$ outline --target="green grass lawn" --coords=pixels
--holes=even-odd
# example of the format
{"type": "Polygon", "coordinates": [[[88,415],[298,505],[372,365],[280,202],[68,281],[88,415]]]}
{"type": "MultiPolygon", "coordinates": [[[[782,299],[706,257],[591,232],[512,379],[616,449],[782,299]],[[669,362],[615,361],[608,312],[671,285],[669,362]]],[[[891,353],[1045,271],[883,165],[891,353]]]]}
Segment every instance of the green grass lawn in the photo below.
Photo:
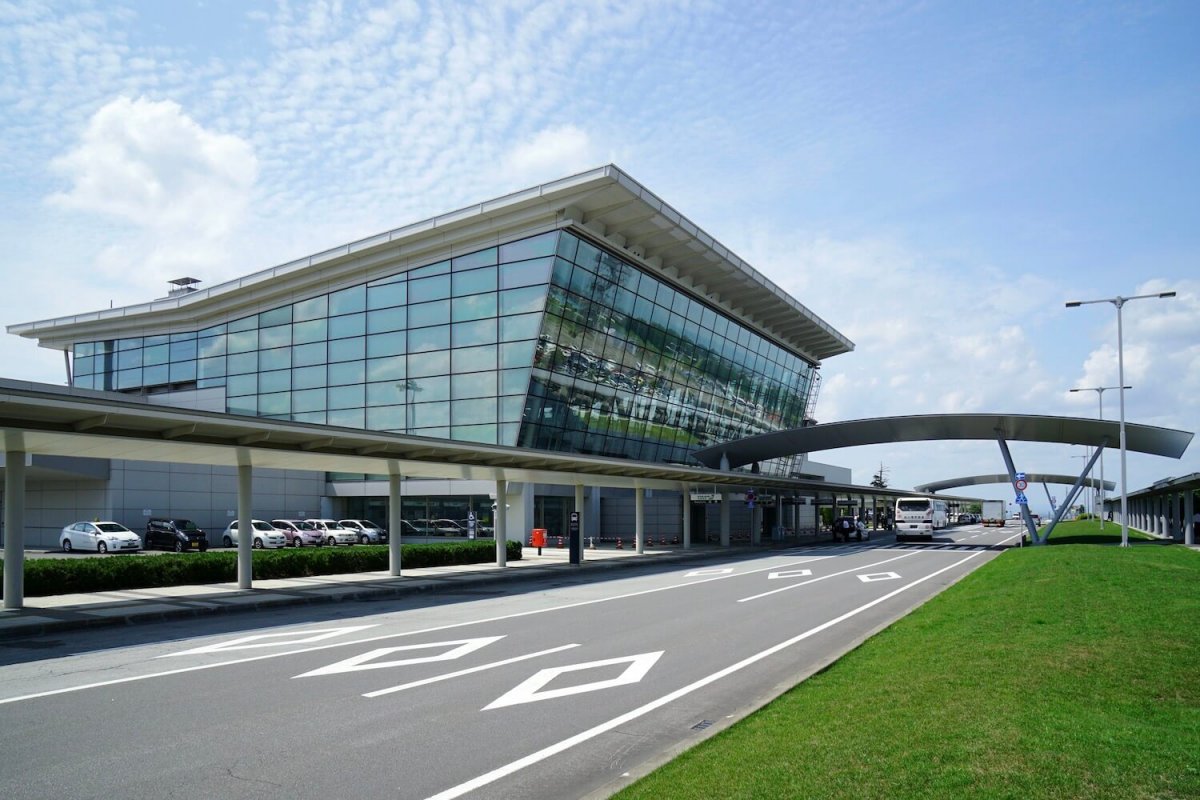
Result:
{"type": "MultiPolygon", "coordinates": [[[[746,719],[706,741],[616,795],[620,798],[1015,798],[1196,798],[1200,789],[1200,552],[1148,543],[1128,548],[1088,544],[1021,548],[1008,551],[826,669],[746,719]]],[[[1050,544],[1099,534],[1097,522],[1060,524],[1050,544]]],[[[1120,526],[1105,525],[1105,541],[1120,541],[1120,526]]]]}

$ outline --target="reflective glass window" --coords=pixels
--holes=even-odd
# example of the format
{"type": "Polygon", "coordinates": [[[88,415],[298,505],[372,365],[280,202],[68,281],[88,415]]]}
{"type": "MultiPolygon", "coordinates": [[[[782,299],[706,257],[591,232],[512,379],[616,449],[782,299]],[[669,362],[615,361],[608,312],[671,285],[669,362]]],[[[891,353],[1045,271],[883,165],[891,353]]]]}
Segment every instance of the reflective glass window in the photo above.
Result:
{"type": "Polygon", "coordinates": [[[258,329],[250,330],[230,333],[228,336],[228,354],[244,353],[258,349],[258,329]]]}
{"type": "Polygon", "coordinates": [[[142,337],[132,337],[117,340],[116,345],[116,351],[122,351],[136,349],[140,349],[142,346],[142,337]]]}
{"type": "Polygon", "coordinates": [[[451,279],[449,275],[442,275],[426,278],[409,280],[409,305],[430,301],[449,298],[451,294],[451,279]]]}
{"type": "Polygon", "coordinates": [[[148,366],[167,364],[169,360],[169,345],[165,343],[157,345],[145,347],[143,351],[143,365],[148,366]]]}
{"type": "Polygon", "coordinates": [[[411,407],[411,415],[413,429],[419,429],[450,425],[450,408],[448,403],[417,403],[411,407]]]}
{"type": "Polygon", "coordinates": [[[589,242],[580,239],[574,261],[578,265],[594,271],[600,260],[601,251],[589,242]]]}
{"type": "Polygon", "coordinates": [[[533,313],[500,318],[500,341],[513,341],[521,339],[533,339],[537,337],[541,323],[542,313],[533,313]]]}
{"type": "Polygon", "coordinates": [[[197,362],[193,360],[188,361],[178,362],[170,364],[169,378],[172,383],[186,382],[195,381],[197,377],[197,362]]]}
{"type": "Polygon", "coordinates": [[[258,393],[258,378],[257,374],[230,376],[226,383],[226,392],[227,396],[236,396],[254,394],[258,393]]]}
{"type": "Polygon", "coordinates": [[[559,232],[555,231],[546,233],[501,245],[499,252],[499,261],[503,263],[553,255],[558,241],[559,232]]]}
{"type": "Polygon", "coordinates": [[[530,287],[507,290],[500,293],[499,314],[506,315],[541,311],[544,307],[546,291],[544,286],[532,286],[530,287]]]}
{"type": "Polygon", "coordinates": [[[292,409],[297,412],[304,412],[321,411],[325,410],[326,394],[323,389],[309,389],[301,391],[292,391],[292,409]]]}
{"type": "Polygon", "coordinates": [[[275,416],[286,415],[291,411],[291,404],[292,398],[290,392],[281,392],[269,394],[259,395],[258,402],[258,414],[275,416]]]}
{"type": "Polygon", "coordinates": [[[504,289],[535,285],[544,285],[549,282],[551,272],[554,262],[552,256],[533,260],[507,264],[502,264],[499,269],[499,288],[504,289]]]}
{"type": "Polygon", "coordinates": [[[405,392],[413,402],[440,402],[448,400],[450,395],[450,378],[446,374],[409,381],[413,388],[410,392],[407,388],[405,392]]]}
{"type": "Polygon", "coordinates": [[[497,295],[495,291],[463,297],[455,297],[452,302],[452,321],[457,322],[471,321],[496,316],[497,310],[497,295]]]}
{"type": "Polygon", "coordinates": [[[292,348],[293,354],[293,366],[309,366],[327,363],[327,356],[326,343],[322,341],[310,344],[298,345],[292,348]]]}
{"type": "Polygon", "coordinates": [[[366,408],[366,428],[373,430],[388,430],[397,431],[406,429],[406,406],[400,405],[393,405],[389,406],[374,406],[366,408]]]}
{"type": "Polygon", "coordinates": [[[524,396],[519,395],[500,398],[498,412],[500,421],[517,421],[522,418],[525,402],[524,396]]]}
{"type": "Polygon", "coordinates": [[[258,368],[263,371],[286,369],[292,366],[291,348],[286,347],[260,351],[258,368]]]}
{"type": "Polygon", "coordinates": [[[116,370],[127,370],[142,366],[143,351],[140,349],[119,351],[116,355],[116,370]]]}
{"type": "Polygon", "coordinates": [[[407,334],[403,331],[371,335],[366,338],[366,355],[371,358],[401,354],[406,351],[407,334]]]}
{"type": "Polygon", "coordinates": [[[325,411],[317,411],[311,412],[298,413],[294,412],[290,415],[290,419],[298,422],[316,424],[326,424],[327,420],[325,411]]]}
{"type": "Polygon", "coordinates": [[[535,344],[532,340],[501,344],[499,351],[499,367],[503,369],[525,367],[532,363],[532,354],[535,344]]]}
{"type": "Polygon", "coordinates": [[[322,295],[317,297],[302,301],[293,304],[293,322],[298,323],[328,317],[328,295],[322,295]]]}
{"type": "Polygon", "coordinates": [[[318,319],[310,321],[293,323],[293,343],[298,344],[303,344],[326,341],[328,333],[328,319],[318,319]]]}
{"type": "Polygon", "coordinates": [[[497,401],[494,397],[468,400],[459,400],[451,401],[451,424],[455,426],[488,423],[495,423],[497,419],[497,401]]]}
{"type": "Polygon", "coordinates": [[[226,404],[227,412],[231,414],[254,415],[258,414],[258,397],[255,395],[237,397],[228,399],[226,404]]]}
{"type": "Polygon", "coordinates": [[[409,377],[415,378],[449,373],[449,364],[448,351],[436,351],[434,352],[426,353],[409,356],[408,371],[409,377]]]}
{"type": "Polygon", "coordinates": [[[169,382],[169,366],[165,364],[153,366],[148,366],[143,369],[143,386],[156,386],[165,384],[169,382]]]}
{"type": "Polygon", "coordinates": [[[258,318],[255,314],[254,316],[245,317],[228,323],[227,327],[228,333],[243,332],[257,329],[258,325],[258,318]]]}
{"type": "Polygon", "coordinates": [[[497,392],[497,374],[494,370],[476,373],[456,374],[451,376],[451,399],[464,399],[494,396],[497,392]]]}
{"type": "Polygon", "coordinates": [[[417,329],[408,331],[408,347],[410,354],[435,350],[444,350],[450,346],[450,325],[440,325],[438,326],[417,329]]]}
{"type": "Polygon", "coordinates": [[[366,286],[359,285],[329,294],[328,312],[330,317],[364,311],[366,306],[366,286]]]}
{"type": "Polygon", "coordinates": [[[199,357],[206,358],[226,355],[227,350],[226,346],[227,339],[225,334],[221,334],[217,336],[198,339],[199,357]]]}
{"type": "Polygon", "coordinates": [[[72,364],[72,370],[74,375],[84,375],[91,374],[93,370],[94,357],[81,357],[76,355],[72,364]]]}
{"type": "Polygon", "coordinates": [[[402,281],[379,286],[369,286],[367,293],[367,307],[372,310],[405,305],[407,301],[407,281],[402,281]]]}
{"type": "Polygon", "coordinates": [[[259,332],[258,346],[263,349],[289,346],[292,344],[291,338],[291,325],[281,325],[268,328],[262,328],[259,332]]]}
{"type": "Polygon", "coordinates": [[[450,271],[450,261],[446,260],[412,270],[407,273],[407,277],[411,280],[438,275],[448,274],[450,271]]]}
{"type": "Polygon", "coordinates": [[[304,389],[309,389],[317,387],[324,387],[326,384],[326,369],[325,365],[315,366],[292,369],[292,386],[293,390],[304,389]]]}
{"type": "Polygon", "coordinates": [[[525,395],[529,387],[531,370],[527,368],[523,369],[508,369],[500,371],[500,382],[499,393],[503,395],[525,395]]]}
{"type": "Polygon", "coordinates": [[[169,346],[169,361],[176,362],[194,359],[197,355],[197,342],[194,338],[189,340],[173,341],[169,346]]]}
{"type": "Polygon", "coordinates": [[[328,347],[328,355],[330,363],[362,359],[365,355],[365,337],[360,336],[355,338],[341,339],[329,342],[328,347]]]}
{"type": "Polygon", "coordinates": [[[333,363],[328,366],[328,385],[341,385],[364,382],[366,378],[366,360],[358,360],[339,363],[333,363]]]}
{"type": "Polygon", "coordinates": [[[363,408],[349,409],[331,410],[327,412],[327,424],[334,426],[360,429],[365,427],[365,417],[363,408]]]}
{"type": "MultiPolygon", "coordinates": [[[[453,326],[452,345],[457,347],[487,344],[494,344],[497,339],[497,321],[493,319],[486,319],[473,322],[456,322],[453,326]]],[[[417,331],[413,334],[422,333],[425,331],[417,331]]],[[[437,330],[435,329],[423,329],[427,330],[437,330]]]]}
{"type": "Polygon", "coordinates": [[[452,350],[452,373],[471,372],[475,371],[495,369],[497,365],[497,348],[494,344],[489,346],[470,347],[452,350]]]}
{"type": "Polygon", "coordinates": [[[497,264],[498,252],[494,247],[455,257],[452,261],[454,271],[467,270],[482,266],[493,265],[497,264]]]}
{"type": "Polygon", "coordinates": [[[382,309],[370,312],[367,316],[367,333],[373,333],[386,332],[404,329],[407,325],[407,309],[403,307],[396,308],[382,309]]]}
{"type": "Polygon", "coordinates": [[[91,342],[85,343],[76,343],[74,346],[74,354],[76,358],[91,356],[95,353],[95,343],[91,342]]]}
{"type": "Polygon", "coordinates": [[[573,261],[576,255],[579,239],[572,234],[564,232],[560,235],[556,250],[556,254],[568,260],[573,261]]]}
{"type": "Polygon", "coordinates": [[[385,382],[370,383],[366,385],[366,403],[367,407],[381,406],[408,402],[412,398],[413,392],[405,393],[403,381],[383,381],[385,382]]]}
{"type": "Polygon", "coordinates": [[[225,324],[218,325],[203,329],[198,332],[198,337],[201,338],[213,337],[225,334],[228,326],[225,324]]]}
{"type": "Polygon", "coordinates": [[[365,392],[363,384],[356,384],[348,386],[335,387],[328,390],[328,409],[334,409],[355,408],[364,406],[365,392]]]}
{"type": "Polygon", "coordinates": [[[450,322],[450,300],[442,300],[434,302],[424,303],[408,306],[409,329],[445,323],[450,322]]]}
{"type": "Polygon", "coordinates": [[[401,355],[367,359],[367,381],[375,381],[402,379],[406,374],[406,358],[401,355]]]}
{"type": "Polygon", "coordinates": [[[262,372],[258,374],[259,388],[263,393],[270,393],[291,390],[291,370],[285,369],[283,370],[262,372]]]}
{"type": "Polygon", "coordinates": [[[363,335],[366,329],[364,313],[355,313],[342,316],[334,317],[329,320],[329,336],[331,340],[363,335]]]}
{"type": "Polygon", "coordinates": [[[488,444],[495,444],[497,436],[497,426],[492,424],[484,425],[454,425],[451,431],[451,438],[456,441],[473,442],[488,444]]]}
{"type": "Polygon", "coordinates": [[[258,324],[259,328],[265,328],[286,325],[292,321],[292,305],[287,305],[278,308],[263,312],[258,315],[258,324]]]}
{"type": "Polygon", "coordinates": [[[552,272],[552,283],[557,286],[567,289],[570,285],[571,276],[574,270],[573,265],[568,261],[559,258],[555,260],[552,272]]]}

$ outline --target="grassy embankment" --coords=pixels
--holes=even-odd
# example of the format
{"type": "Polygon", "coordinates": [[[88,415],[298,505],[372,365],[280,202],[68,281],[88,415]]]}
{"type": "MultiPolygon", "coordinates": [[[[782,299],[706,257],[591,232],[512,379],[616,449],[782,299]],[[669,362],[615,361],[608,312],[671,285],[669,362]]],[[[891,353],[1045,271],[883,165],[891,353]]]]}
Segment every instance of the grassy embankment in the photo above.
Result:
{"type": "Polygon", "coordinates": [[[828,668],[744,720],[704,742],[617,795],[620,800],[690,798],[1200,798],[1200,552],[1148,542],[1121,550],[1119,526],[1092,521],[1060,524],[1048,546],[1010,550],[828,668]],[[1080,541],[1109,543],[1055,545],[1080,541]]]}

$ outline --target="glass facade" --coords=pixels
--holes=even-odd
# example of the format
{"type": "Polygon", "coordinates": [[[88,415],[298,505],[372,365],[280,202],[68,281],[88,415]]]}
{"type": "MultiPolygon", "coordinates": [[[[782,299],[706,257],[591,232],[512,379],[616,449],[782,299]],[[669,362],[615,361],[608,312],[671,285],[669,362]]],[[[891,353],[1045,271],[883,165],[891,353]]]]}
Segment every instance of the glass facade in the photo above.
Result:
{"type": "MultiPolygon", "coordinates": [[[[803,359],[735,322],[712,307],[569,232],[550,232],[309,298],[197,331],[76,343],[72,378],[78,387],[120,391],[223,388],[227,412],[303,422],[656,461],[689,462],[688,452],[714,442],[801,425],[817,374],[803,359]]],[[[792,466],[787,459],[762,466],[764,473],[785,474],[792,466]]]]}

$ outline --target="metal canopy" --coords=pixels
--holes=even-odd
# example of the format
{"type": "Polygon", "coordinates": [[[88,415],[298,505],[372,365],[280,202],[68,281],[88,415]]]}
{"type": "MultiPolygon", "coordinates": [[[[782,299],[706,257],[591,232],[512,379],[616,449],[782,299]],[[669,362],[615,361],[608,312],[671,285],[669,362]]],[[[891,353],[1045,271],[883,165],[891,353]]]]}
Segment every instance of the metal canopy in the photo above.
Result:
{"type": "MultiPolygon", "coordinates": [[[[949,488],[967,486],[1008,483],[1010,479],[1007,474],[990,474],[955,478],[919,485],[913,488],[919,492],[936,492],[949,488]]],[[[1030,483],[1039,483],[1072,485],[1077,481],[1077,476],[1056,474],[1026,473],[1026,480],[1030,483]]],[[[1101,481],[1097,479],[1087,478],[1083,484],[1090,488],[1101,488],[1101,481]]],[[[1112,481],[1103,481],[1103,487],[1107,492],[1115,489],[1116,484],[1112,481]]]]}
{"type": "MultiPolygon", "coordinates": [[[[729,468],[789,455],[856,446],[897,442],[943,440],[994,440],[998,437],[1008,440],[1087,445],[1094,447],[1114,446],[1119,440],[1119,423],[1112,421],[1051,416],[987,414],[938,414],[874,418],[825,424],[765,434],[724,443],[693,452],[693,456],[708,466],[720,466],[725,456],[729,468]]],[[[1126,422],[1126,450],[1176,458],[1182,456],[1193,437],[1192,432],[1134,424],[1126,422]]]]}

